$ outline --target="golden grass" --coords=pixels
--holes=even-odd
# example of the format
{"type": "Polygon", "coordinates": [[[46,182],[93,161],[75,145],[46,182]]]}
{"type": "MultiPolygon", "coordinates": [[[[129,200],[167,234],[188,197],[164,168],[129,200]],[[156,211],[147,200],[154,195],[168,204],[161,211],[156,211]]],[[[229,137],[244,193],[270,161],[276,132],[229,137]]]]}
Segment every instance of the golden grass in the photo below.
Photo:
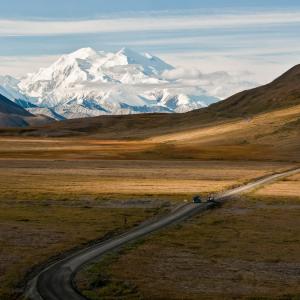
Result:
{"type": "Polygon", "coordinates": [[[297,120],[300,114],[300,105],[289,108],[260,114],[259,114],[251,118],[247,118],[243,120],[235,120],[219,125],[211,125],[207,127],[202,127],[193,129],[185,130],[179,132],[160,135],[146,139],[146,141],[155,143],[170,142],[190,142],[194,143],[196,141],[203,143],[214,142],[221,139],[232,138],[246,133],[248,136],[253,138],[258,132],[271,133],[277,129],[281,128],[284,124],[293,120],[297,120]]]}
{"type": "Polygon", "coordinates": [[[226,162],[222,162],[156,161],[86,161],[24,160],[0,160],[0,199],[39,200],[64,199],[96,199],[105,196],[113,196],[117,199],[132,196],[177,196],[182,200],[187,196],[197,193],[208,193],[220,191],[237,184],[241,184],[255,178],[292,167],[292,165],[284,163],[226,162]]]}
{"type": "Polygon", "coordinates": [[[179,132],[154,136],[145,140],[147,142],[163,145],[153,150],[157,155],[161,152],[162,155],[169,151],[175,157],[182,158],[230,160],[279,160],[300,162],[300,132],[299,127],[300,105],[289,108],[257,115],[252,118],[248,118],[243,120],[233,120],[220,124],[203,127],[183,130],[179,132]]]}
{"type": "Polygon", "coordinates": [[[173,134],[159,136],[146,140],[156,143],[165,143],[173,150],[174,157],[186,156],[201,159],[214,159],[243,160],[247,159],[252,160],[272,160],[299,161],[300,147],[300,136],[299,125],[292,125],[293,122],[298,122],[300,114],[300,106],[281,110],[259,115],[243,120],[233,120],[220,125],[211,125],[206,127],[188,130],[173,134]]]}
{"type": "Polygon", "coordinates": [[[298,174],[285,179],[284,181],[277,182],[258,190],[255,194],[255,195],[260,196],[265,196],[278,198],[279,197],[289,197],[300,198],[300,175],[298,174]]]}
{"type": "Polygon", "coordinates": [[[63,138],[59,139],[51,138],[16,138],[14,137],[10,138],[0,137],[0,155],[1,159],[63,159],[67,160],[78,159],[119,159],[126,158],[132,154],[143,152],[154,147],[153,143],[148,143],[125,141],[109,141],[85,138],[63,138]]]}
{"type": "Polygon", "coordinates": [[[114,135],[110,136],[104,132],[105,139],[100,139],[97,134],[91,135],[87,132],[84,136],[64,138],[0,137],[0,158],[5,159],[62,159],[67,160],[78,159],[82,160],[95,159],[154,160],[163,160],[167,159],[176,160],[240,160],[281,161],[300,162],[300,132],[299,127],[300,105],[293,107],[257,115],[252,118],[226,120],[221,123],[201,124],[196,123],[190,128],[182,128],[176,132],[164,134],[159,126],[148,138],[146,129],[137,136],[133,135],[121,140],[115,139],[114,135]]]}

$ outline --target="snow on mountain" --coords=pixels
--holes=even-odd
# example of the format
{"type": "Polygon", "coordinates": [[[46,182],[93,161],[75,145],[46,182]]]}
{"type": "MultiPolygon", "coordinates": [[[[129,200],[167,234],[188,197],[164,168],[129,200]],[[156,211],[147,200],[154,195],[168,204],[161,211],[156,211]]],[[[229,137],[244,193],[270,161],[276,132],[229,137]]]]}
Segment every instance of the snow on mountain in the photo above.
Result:
{"type": "MultiPolygon", "coordinates": [[[[99,52],[89,48],[82,48],[68,55],[64,55],[49,67],[40,69],[37,73],[30,74],[18,83],[18,92],[27,96],[35,106],[42,108],[47,108],[51,110],[43,110],[54,118],[53,113],[64,118],[72,118],[114,114],[124,114],[154,112],[185,112],[190,110],[207,106],[208,102],[216,102],[217,98],[208,96],[204,90],[200,89],[195,93],[181,87],[173,86],[171,82],[161,75],[165,72],[175,69],[160,59],[147,53],[142,54],[126,48],[114,53],[99,52]]],[[[33,107],[30,112],[41,111],[33,107]]]]}
{"type": "Polygon", "coordinates": [[[18,87],[19,81],[16,79],[10,76],[0,76],[0,93],[4,96],[10,100],[15,99],[23,99],[25,96],[18,91],[19,90],[18,87]]]}
{"type": "Polygon", "coordinates": [[[7,75],[8,76],[0,76],[0,93],[8,99],[14,102],[25,109],[35,107],[35,105],[31,103],[32,99],[29,99],[27,96],[20,92],[18,85],[20,81],[12,77],[7,75]]]}
{"type": "Polygon", "coordinates": [[[57,120],[116,114],[126,114],[160,112],[170,113],[174,112],[181,113],[204,107],[220,100],[225,95],[235,92],[243,87],[252,87],[250,83],[241,81],[238,77],[233,77],[225,72],[221,72],[209,74],[203,74],[198,71],[176,69],[155,56],[148,53],[138,53],[126,48],[114,53],[108,53],[90,48],[83,48],[67,55],[64,55],[47,68],[41,68],[38,72],[29,74],[23,79],[19,81],[8,76],[0,77],[0,92],[7,97],[34,114],[45,114],[57,120]]]}
{"type": "Polygon", "coordinates": [[[60,115],[51,109],[46,107],[41,107],[34,106],[26,108],[26,110],[35,115],[42,115],[50,117],[55,120],[60,121],[67,119],[61,115],[60,115]]]}
{"type": "MultiPolygon", "coordinates": [[[[48,105],[55,105],[65,100],[69,100],[72,98],[85,98],[86,94],[102,94],[101,85],[112,83],[115,86],[109,86],[110,89],[121,84],[157,84],[161,82],[157,76],[163,71],[169,70],[173,68],[157,58],[151,56],[150,58],[134,52],[128,49],[123,49],[115,54],[111,53],[97,52],[90,48],[84,48],[70,54],[62,56],[61,58],[48,68],[40,69],[36,74],[29,74],[27,78],[21,81],[19,85],[20,89],[26,94],[40,99],[39,103],[45,103],[48,105]],[[90,83],[97,83],[92,86],[90,83]]],[[[127,99],[122,100],[127,102],[127,99]]]]}

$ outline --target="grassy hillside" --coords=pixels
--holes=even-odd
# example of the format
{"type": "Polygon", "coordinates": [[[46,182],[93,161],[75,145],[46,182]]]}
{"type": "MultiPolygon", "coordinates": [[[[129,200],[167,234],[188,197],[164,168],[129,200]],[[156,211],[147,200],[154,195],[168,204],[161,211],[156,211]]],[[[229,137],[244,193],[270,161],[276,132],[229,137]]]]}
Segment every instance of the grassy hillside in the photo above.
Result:
{"type": "MultiPolygon", "coordinates": [[[[175,132],[169,131],[163,132],[161,127],[152,127],[149,131],[143,130],[138,127],[130,128],[127,132],[138,134],[134,137],[120,138],[118,131],[113,132],[109,130],[102,134],[98,133],[76,136],[55,138],[51,137],[1,137],[0,154],[2,158],[8,158],[65,159],[118,159],[143,160],[147,159],[156,160],[166,159],[179,160],[229,160],[233,161],[240,160],[266,160],[296,162],[300,162],[300,105],[260,114],[250,118],[237,118],[211,124],[182,129],[175,132]],[[154,133],[149,137],[149,132],[154,133]]],[[[140,116],[147,119],[149,115],[140,116]]],[[[142,127],[142,122],[138,123],[142,127]]],[[[11,130],[8,134],[12,134],[11,130]]]]}

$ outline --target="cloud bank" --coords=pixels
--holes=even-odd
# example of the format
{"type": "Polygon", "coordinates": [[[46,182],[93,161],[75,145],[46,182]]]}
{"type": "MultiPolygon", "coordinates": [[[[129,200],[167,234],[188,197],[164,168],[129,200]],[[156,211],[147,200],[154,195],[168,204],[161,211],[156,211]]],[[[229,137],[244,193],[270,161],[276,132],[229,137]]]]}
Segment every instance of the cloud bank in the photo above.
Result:
{"type": "MultiPolygon", "coordinates": [[[[244,82],[246,87],[250,82],[266,83],[282,73],[300,61],[300,38],[299,40],[300,12],[298,8],[293,11],[285,11],[241,12],[219,14],[183,11],[179,13],[172,12],[131,15],[124,15],[88,20],[68,20],[64,21],[52,20],[12,20],[0,19],[0,75],[8,74],[19,77],[29,72],[34,72],[40,67],[47,66],[62,54],[71,52],[79,48],[90,46],[99,50],[114,51],[125,46],[140,52],[147,51],[162,58],[167,62],[177,67],[175,71],[164,75],[178,83],[187,86],[200,82],[205,85],[203,77],[210,73],[212,78],[216,83],[226,79],[230,90],[234,89],[235,81],[244,82]]],[[[226,93],[215,90],[216,95],[226,93]]]]}
{"type": "Polygon", "coordinates": [[[163,16],[136,18],[103,19],[93,20],[65,21],[46,21],[0,20],[0,36],[36,35],[48,35],[92,33],[111,32],[146,31],[177,30],[187,30],[209,28],[239,27],[244,26],[260,26],[270,24],[291,24],[300,23],[300,12],[286,12],[282,13],[265,13],[210,15],[182,16],[173,17],[163,16]]]}

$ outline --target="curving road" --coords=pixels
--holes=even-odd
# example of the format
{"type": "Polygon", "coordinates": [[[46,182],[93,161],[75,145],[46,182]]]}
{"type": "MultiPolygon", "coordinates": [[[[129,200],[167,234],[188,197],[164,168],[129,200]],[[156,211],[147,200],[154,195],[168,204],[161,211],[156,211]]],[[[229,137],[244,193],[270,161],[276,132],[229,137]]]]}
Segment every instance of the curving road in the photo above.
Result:
{"type": "MultiPolygon", "coordinates": [[[[78,270],[84,265],[100,257],[108,252],[118,248],[126,244],[169,225],[180,222],[189,218],[198,213],[206,210],[212,207],[213,203],[208,203],[198,204],[190,203],[183,206],[166,216],[150,223],[146,223],[122,235],[79,251],[65,258],[50,265],[40,272],[28,285],[26,295],[29,299],[36,300],[82,300],[87,299],[79,293],[74,286],[73,279],[78,270]]],[[[300,172],[300,168],[296,168],[279,174],[275,174],[258,180],[237,188],[225,192],[216,196],[216,200],[222,201],[231,196],[254,189],[260,186],[300,172]]]]}

